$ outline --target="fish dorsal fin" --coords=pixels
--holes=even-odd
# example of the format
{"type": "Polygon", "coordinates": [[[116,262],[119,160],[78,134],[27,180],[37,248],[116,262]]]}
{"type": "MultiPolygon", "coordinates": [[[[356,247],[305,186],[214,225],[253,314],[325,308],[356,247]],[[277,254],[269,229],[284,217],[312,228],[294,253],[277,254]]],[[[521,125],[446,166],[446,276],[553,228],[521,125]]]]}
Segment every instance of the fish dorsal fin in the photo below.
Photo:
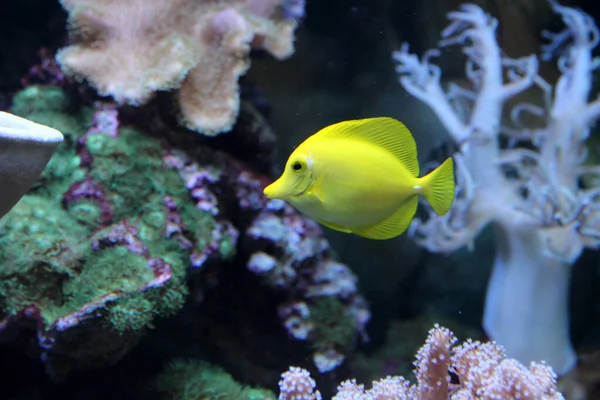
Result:
{"type": "Polygon", "coordinates": [[[404,233],[410,224],[416,212],[418,201],[418,197],[416,194],[410,197],[394,214],[380,222],[370,226],[358,228],[352,228],[352,232],[357,235],[367,238],[380,240],[391,239],[404,233]]]}
{"type": "Polygon", "coordinates": [[[416,143],[412,135],[406,126],[398,120],[388,117],[371,118],[345,121],[334,124],[324,128],[314,135],[319,137],[340,138],[354,138],[372,143],[388,151],[401,161],[415,178],[419,173],[419,167],[417,157],[416,143]]]}

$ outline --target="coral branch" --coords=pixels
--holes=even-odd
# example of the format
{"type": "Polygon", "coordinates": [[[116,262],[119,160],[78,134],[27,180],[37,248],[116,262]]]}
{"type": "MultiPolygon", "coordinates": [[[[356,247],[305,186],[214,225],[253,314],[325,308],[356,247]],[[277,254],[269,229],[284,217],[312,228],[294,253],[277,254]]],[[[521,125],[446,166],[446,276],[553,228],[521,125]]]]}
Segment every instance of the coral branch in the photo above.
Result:
{"type": "Polygon", "coordinates": [[[441,73],[439,67],[429,64],[429,58],[439,55],[439,51],[432,51],[425,54],[420,61],[416,55],[408,53],[408,45],[404,44],[400,51],[393,52],[393,59],[399,63],[395,70],[401,75],[400,81],[404,88],[413,96],[428,104],[434,111],[445,126],[447,130],[457,142],[461,142],[466,138],[467,132],[467,128],[459,118],[449,102],[440,84],[440,77],[441,73]]]}
{"type": "MultiPolygon", "coordinates": [[[[392,56],[399,64],[400,82],[409,93],[430,106],[460,149],[456,155],[457,192],[454,207],[444,218],[431,213],[426,221],[415,220],[411,230],[418,242],[432,251],[448,252],[471,244],[485,225],[492,224],[496,233],[497,255],[488,289],[483,326],[489,335],[507,348],[510,354],[524,362],[539,359],[548,360],[561,375],[574,365],[575,355],[568,338],[566,296],[571,267],[585,247],[597,248],[600,244],[600,203],[598,181],[589,175],[598,175],[598,166],[581,168],[587,154],[585,143],[591,127],[600,116],[600,99],[589,102],[592,85],[592,74],[600,65],[600,59],[591,57],[600,40],[600,33],[592,18],[584,12],[550,1],[551,8],[562,18],[566,28],[560,33],[543,33],[549,41],[542,49],[542,58],[547,61],[555,57],[561,74],[554,87],[537,75],[538,61],[534,55],[516,59],[505,58],[495,37],[497,21],[476,5],[466,4],[448,15],[451,24],[443,31],[440,46],[460,45],[466,58],[465,74],[472,86],[467,88],[452,85],[447,95],[440,88],[441,68],[430,64],[428,55],[421,61],[404,46],[392,56]],[[511,126],[502,121],[506,101],[530,88],[540,91],[541,104],[519,104],[510,111],[511,126]],[[464,111],[468,117],[460,119],[450,105],[461,101],[472,106],[464,111]],[[583,175],[590,184],[582,188],[580,182],[583,175]],[[500,134],[508,139],[508,147],[500,139],[500,134]],[[526,116],[537,120],[534,126],[526,116]]],[[[437,49],[425,54],[439,54],[437,49]]]]}
{"type": "Polygon", "coordinates": [[[587,106],[585,113],[584,122],[586,126],[591,126],[595,124],[596,122],[600,117],[600,98],[598,98],[587,106]]]}
{"type": "Polygon", "coordinates": [[[502,91],[502,98],[507,99],[513,97],[529,88],[534,83],[534,79],[537,77],[538,67],[538,61],[536,56],[532,55],[531,56],[516,60],[508,59],[503,59],[503,64],[511,68],[506,72],[511,80],[511,82],[504,85],[502,91]]]}

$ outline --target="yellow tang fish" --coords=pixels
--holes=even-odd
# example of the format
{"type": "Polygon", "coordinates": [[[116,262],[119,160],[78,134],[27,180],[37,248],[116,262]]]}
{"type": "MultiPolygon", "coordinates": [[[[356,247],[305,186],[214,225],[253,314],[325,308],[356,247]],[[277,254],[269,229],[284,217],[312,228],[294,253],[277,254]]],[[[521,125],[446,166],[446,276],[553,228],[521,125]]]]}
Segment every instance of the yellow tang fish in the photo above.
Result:
{"type": "Polygon", "coordinates": [[[400,122],[392,118],[381,117],[340,122],[327,127],[307,139],[293,151],[280,178],[264,189],[264,194],[271,199],[282,199],[311,218],[332,229],[372,239],[390,239],[402,234],[408,227],[416,212],[419,194],[423,196],[438,214],[443,215],[449,211],[454,199],[455,189],[453,163],[451,158],[446,159],[439,167],[427,175],[419,178],[416,144],[409,130],[400,122]]]}

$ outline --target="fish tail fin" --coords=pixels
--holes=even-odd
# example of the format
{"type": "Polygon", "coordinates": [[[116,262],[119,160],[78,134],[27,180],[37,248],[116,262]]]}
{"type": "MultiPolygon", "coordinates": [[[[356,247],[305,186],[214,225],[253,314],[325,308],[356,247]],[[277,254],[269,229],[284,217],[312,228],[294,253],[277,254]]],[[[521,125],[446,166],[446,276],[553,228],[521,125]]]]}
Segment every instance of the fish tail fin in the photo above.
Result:
{"type": "Polygon", "coordinates": [[[454,200],[455,192],[455,186],[453,160],[449,157],[437,168],[425,176],[419,179],[423,188],[422,194],[426,200],[432,207],[436,213],[442,216],[446,214],[450,209],[454,200]]]}

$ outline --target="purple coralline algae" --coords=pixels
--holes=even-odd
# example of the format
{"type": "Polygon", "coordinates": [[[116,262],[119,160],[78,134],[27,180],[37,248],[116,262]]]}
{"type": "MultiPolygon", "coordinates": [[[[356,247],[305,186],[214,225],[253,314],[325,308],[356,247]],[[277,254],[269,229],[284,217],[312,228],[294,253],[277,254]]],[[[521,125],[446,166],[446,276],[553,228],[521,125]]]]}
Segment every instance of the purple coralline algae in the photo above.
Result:
{"type": "MultiPolygon", "coordinates": [[[[299,340],[310,340],[314,346],[313,360],[320,372],[331,371],[343,362],[345,352],[353,346],[356,331],[362,338],[366,340],[365,326],[371,316],[366,301],[357,293],[357,278],[346,265],[337,262],[332,258],[329,245],[317,223],[301,215],[288,205],[278,200],[263,200],[259,202],[251,195],[257,191],[246,189],[241,193],[247,193],[246,200],[240,203],[249,208],[254,208],[258,213],[246,231],[246,246],[251,249],[247,267],[262,278],[270,286],[284,291],[289,294],[287,301],[279,305],[279,314],[290,336],[299,340]],[[335,328],[328,330],[323,330],[315,324],[324,317],[328,318],[326,325],[334,324],[335,328]]],[[[241,174],[238,180],[244,188],[253,188],[261,185],[241,174]]]]}

